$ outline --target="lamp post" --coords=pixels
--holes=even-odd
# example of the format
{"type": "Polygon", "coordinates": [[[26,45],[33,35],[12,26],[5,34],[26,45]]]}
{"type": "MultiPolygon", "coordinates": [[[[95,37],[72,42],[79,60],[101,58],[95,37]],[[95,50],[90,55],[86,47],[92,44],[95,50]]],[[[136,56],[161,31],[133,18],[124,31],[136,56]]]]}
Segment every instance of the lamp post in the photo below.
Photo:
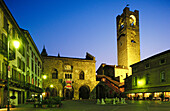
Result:
{"type": "Polygon", "coordinates": [[[47,78],[47,75],[44,75],[42,76],[43,82],[42,86],[44,91],[42,94],[43,96],[43,100],[46,94],[45,90],[45,86],[44,82],[47,78]]]}
{"type": "MultiPolygon", "coordinates": [[[[7,46],[7,103],[8,101],[7,111],[10,111],[9,105],[10,103],[9,90],[9,76],[8,78],[9,74],[8,76],[9,66],[9,45],[10,41],[9,34],[11,30],[8,31],[9,25],[8,23],[7,26],[7,43],[8,41],[7,46]]],[[[18,48],[19,46],[19,41],[15,41],[17,40],[13,41],[13,44],[15,48],[18,48]]]]}

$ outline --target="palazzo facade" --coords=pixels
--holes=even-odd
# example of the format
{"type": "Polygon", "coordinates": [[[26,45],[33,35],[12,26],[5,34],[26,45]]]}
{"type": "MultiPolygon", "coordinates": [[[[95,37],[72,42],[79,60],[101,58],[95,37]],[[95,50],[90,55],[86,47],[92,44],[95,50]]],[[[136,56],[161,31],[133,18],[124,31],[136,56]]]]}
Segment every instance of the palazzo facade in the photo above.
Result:
{"type": "Polygon", "coordinates": [[[84,99],[95,98],[95,93],[94,89],[98,82],[96,82],[95,64],[96,62],[95,57],[94,57],[88,53],[86,53],[86,57],[84,58],[79,58],[63,57],[59,56],[61,55],[55,56],[49,56],[46,51],[44,46],[44,48],[41,54],[43,59],[43,74],[45,77],[43,80],[43,87],[45,92],[44,92],[43,96],[45,97],[54,96],[58,96],[63,97],[66,99],[76,99],[74,100],[80,99],[84,99]]]}

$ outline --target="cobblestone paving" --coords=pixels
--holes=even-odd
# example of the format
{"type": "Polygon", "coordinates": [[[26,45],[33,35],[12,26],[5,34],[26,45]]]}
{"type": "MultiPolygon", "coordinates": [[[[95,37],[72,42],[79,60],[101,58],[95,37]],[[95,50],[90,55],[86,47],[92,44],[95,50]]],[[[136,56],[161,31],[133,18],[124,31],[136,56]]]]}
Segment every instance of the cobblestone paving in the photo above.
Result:
{"type": "MultiPolygon", "coordinates": [[[[33,104],[27,104],[19,105],[19,106],[15,108],[12,108],[9,110],[14,111],[170,111],[170,102],[152,101],[127,101],[128,104],[118,104],[114,105],[110,104],[100,105],[96,104],[96,101],[94,100],[83,100],[73,101],[69,100],[71,101],[63,101],[63,106],[60,108],[35,108],[34,109],[33,104]]],[[[0,109],[0,111],[6,111],[6,107],[5,109],[0,109]]]]}

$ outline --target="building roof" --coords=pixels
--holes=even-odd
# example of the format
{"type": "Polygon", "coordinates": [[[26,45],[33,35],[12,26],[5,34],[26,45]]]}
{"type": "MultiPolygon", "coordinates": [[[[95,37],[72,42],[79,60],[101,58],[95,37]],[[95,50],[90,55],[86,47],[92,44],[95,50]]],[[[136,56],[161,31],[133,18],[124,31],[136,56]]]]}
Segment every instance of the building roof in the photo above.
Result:
{"type": "Polygon", "coordinates": [[[125,84],[123,83],[121,83],[117,81],[116,81],[105,75],[96,75],[97,78],[105,78],[115,85],[115,86],[120,87],[121,87],[125,84]]]}
{"type": "Polygon", "coordinates": [[[29,31],[24,29],[20,28],[22,32],[27,34],[27,38],[29,39],[34,47],[35,50],[41,59],[42,59],[39,51],[37,47],[30,34],[29,31]]]}
{"type": "Polygon", "coordinates": [[[104,67],[102,68],[106,67],[110,67],[114,69],[116,68],[125,69],[129,69],[125,66],[115,65],[107,65],[106,63],[102,63],[98,69],[97,69],[96,74],[98,71],[99,70],[100,70],[101,67],[104,67]]]}
{"type": "Polygon", "coordinates": [[[165,54],[170,53],[170,49],[168,50],[167,50],[152,56],[145,59],[141,61],[131,65],[130,67],[134,67],[133,66],[141,63],[147,61],[151,59],[153,59],[160,56],[165,54]]]}
{"type": "MultiPolygon", "coordinates": [[[[95,57],[92,56],[92,55],[89,54],[89,53],[86,53],[86,58],[75,58],[75,57],[62,57],[62,56],[60,56],[60,54],[58,54],[58,56],[50,56],[50,55],[45,56],[45,55],[42,55],[42,53],[41,54],[43,58],[56,58],[56,59],[73,59],[73,60],[86,60],[86,61],[93,61],[93,62],[97,62],[95,61],[95,57]],[[90,57],[92,57],[92,59],[89,58],[88,56],[90,55],[90,57]]],[[[42,51],[43,52],[43,51],[42,51]]]]}

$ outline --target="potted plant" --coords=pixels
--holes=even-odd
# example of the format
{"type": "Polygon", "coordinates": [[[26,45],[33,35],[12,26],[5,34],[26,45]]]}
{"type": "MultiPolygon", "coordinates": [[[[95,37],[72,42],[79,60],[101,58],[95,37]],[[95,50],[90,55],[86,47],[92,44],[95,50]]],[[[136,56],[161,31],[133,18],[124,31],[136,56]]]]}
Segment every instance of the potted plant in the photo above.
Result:
{"type": "Polygon", "coordinates": [[[58,96],[54,98],[55,103],[57,107],[60,107],[62,105],[61,100],[62,99],[58,96]]]}
{"type": "Polygon", "coordinates": [[[46,99],[44,100],[42,100],[42,106],[43,108],[47,108],[48,104],[48,100],[46,99]]]}

